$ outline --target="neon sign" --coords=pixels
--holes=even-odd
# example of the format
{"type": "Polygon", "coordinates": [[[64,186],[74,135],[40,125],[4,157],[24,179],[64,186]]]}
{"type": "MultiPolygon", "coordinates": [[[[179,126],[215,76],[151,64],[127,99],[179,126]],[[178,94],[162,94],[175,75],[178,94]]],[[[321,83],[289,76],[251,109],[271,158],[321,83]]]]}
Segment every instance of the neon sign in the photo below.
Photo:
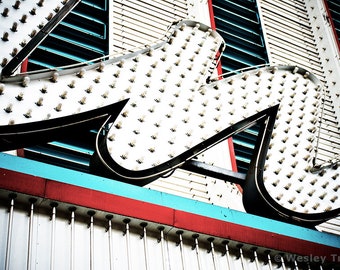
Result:
{"type": "MultiPolygon", "coordinates": [[[[163,41],[158,41],[132,53],[125,53],[108,59],[60,69],[13,75],[19,58],[15,57],[3,66],[0,88],[0,150],[12,149],[37,142],[42,135],[48,140],[79,126],[102,122],[97,138],[97,151],[92,164],[102,166],[114,178],[139,184],[151,181],[181,166],[199,154],[236,133],[256,124],[261,126],[253,159],[244,186],[244,205],[249,212],[309,225],[314,225],[339,214],[340,202],[337,196],[339,185],[339,139],[330,135],[329,158],[325,159],[320,153],[321,124],[324,116],[324,90],[317,78],[306,70],[293,66],[269,66],[257,67],[207,83],[212,75],[225,44],[220,35],[205,25],[187,19],[171,26],[163,41]]],[[[337,118],[335,112],[327,112],[337,118]]]]}

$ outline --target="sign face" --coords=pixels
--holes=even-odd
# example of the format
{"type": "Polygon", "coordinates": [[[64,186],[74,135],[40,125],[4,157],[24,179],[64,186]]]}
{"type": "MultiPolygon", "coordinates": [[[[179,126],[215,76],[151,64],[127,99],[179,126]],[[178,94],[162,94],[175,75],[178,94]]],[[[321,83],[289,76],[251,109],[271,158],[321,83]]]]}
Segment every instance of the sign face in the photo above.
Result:
{"type": "Polygon", "coordinates": [[[305,70],[294,66],[266,66],[240,71],[236,74],[207,84],[225,44],[219,34],[202,24],[187,20],[173,25],[162,41],[149,45],[137,52],[117,56],[111,59],[85,65],[11,76],[2,76],[0,87],[0,150],[6,150],[37,142],[39,135],[51,140],[59,133],[65,133],[79,126],[102,122],[97,138],[97,150],[93,163],[107,171],[113,178],[138,184],[153,180],[179,167],[192,158],[236,133],[256,124],[261,126],[254,154],[244,187],[244,206],[249,212],[310,226],[320,223],[339,214],[340,202],[337,195],[340,181],[339,154],[339,122],[334,123],[335,130],[323,130],[322,123],[328,117],[338,117],[334,112],[324,111],[324,90],[316,77],[305,70]]]}

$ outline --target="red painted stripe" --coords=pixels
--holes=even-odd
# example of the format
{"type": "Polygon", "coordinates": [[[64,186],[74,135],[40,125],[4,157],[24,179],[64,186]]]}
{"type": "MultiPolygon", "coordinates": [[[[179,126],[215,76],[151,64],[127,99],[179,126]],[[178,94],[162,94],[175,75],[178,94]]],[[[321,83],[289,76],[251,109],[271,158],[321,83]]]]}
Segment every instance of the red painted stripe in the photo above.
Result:
{"type": "Polygon", "coordinates": [[[31,195],[33,196],[44,197],[45,191],[46,180],[43,178],[16,172],[0,168],[0,189],[4,189],[12,191],[31,195]]]}
{"type": "Polygon", "coordinates": [[[250,245],[258,246],[306,256],[313,254],[313,256],[324,256],[330,261],[332,261],[332,254],[338,254],[339,249],[308,241],[257,229],[250,227],[178,210],[129,198],[63,183],[37,177],[4,169],[0,169],[0,188],[11,191],[44,198],[49,200],[62,202],[92,209],[130,217],[170,226],[203,234],[241,242],[250,245]]]}
{"type": "Polygon", "coordinates": [[[133,199],[111,194],[71,185],[53,181],[47,181],[45,197],[51,200],[60,201],[85,207],[107,212],[155,222],[170,225],[173,223],[174,210],[173,209],[133,199]]]}
{"type": "Polygon", "coordinates": [[[21,67],[21,73],[27,72],[28,68],[28,59],[27,58],[22,62],[21,67]]]}
{"type": "Polygon", "coordinates": [[[216,27],[214,16],[213,8],[212,4],[212,0],[208,0],[208,10],[209,8],[210,21],[212,29],[214,29],[215,31],[216,27]]]}

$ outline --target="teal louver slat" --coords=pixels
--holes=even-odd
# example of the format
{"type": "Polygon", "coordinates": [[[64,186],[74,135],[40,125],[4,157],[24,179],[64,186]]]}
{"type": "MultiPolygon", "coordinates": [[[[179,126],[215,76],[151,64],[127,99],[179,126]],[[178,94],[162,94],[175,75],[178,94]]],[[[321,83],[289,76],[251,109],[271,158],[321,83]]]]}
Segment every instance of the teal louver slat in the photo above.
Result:
{"type": "Polygon", "coordinates": [[[34,52],[30,55],[28,63],[28,70],[35,70],[74,64],[104,56],[108,53],[108,36],[107,31],[108,17],[108,13],[106,0],[92,1],[81,1],[75,8],[53,31],[34,52]]]}
{"type": "Polygon", "coordinates": [[[213,9],[217,31],[222,35],[225,40],[227,45],[222,57],[222,62],[223,74],[238,69],[267,63],[267,56],[263,39],[256,3],[256,1],[226,0],[213,1],[213,9]]]}
{"type": "Polygon", "coordinates": [[[73,134],[76,136],[71,136],[61,140],[39,145],[34,146],[26,148],[24,150],[25,157],[31,159],[67,168],[85,172],[89,172],[89,165],[91,156],[94,151],[95,140],[96,136],[96,132],[84,130],[79,134],[73,134]]]}
{"type": "MultiPolygon", "coordinates": [[[[222,68],[222,72],[225,73],[252,66],[268,63],[268,59],[265,46],[259,18],[257,5],[255,0],[213,0],[212,2],[216,29],[223,37],[226,42],[226,48],[221,58],[222,68]]],[[[233,136],[233,141],[238,172],[247,173],[253,151],[259,126],[255,126],[233,136]]]]}

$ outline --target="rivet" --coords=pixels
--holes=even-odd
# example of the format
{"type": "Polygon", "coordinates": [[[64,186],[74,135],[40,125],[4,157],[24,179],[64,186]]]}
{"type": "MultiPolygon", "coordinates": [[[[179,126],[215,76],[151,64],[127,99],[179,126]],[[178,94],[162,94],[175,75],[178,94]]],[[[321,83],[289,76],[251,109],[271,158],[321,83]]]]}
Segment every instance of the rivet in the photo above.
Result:
{"type": "Polygon", "coordinates": [[[32,38],[36,35],[37,31],[38,30],[33,29],[35,30],[31,30],[33,31],[28,35],[32,38]]]}
{"type": "Polygon", "coordinates": [[[23,93],[22,92],[20,93],[16,96],[16,98],[18,101],[22,101],[23,99],[23,93]]]}
{"type": "Polygon", "coordinates": [[[270,71],[273,75],[278,69],[278,67],[274,66],[276,67],[272,67],[270,71]]]}
{"type": "Polygon", "coordinates": [[[53,17],[53,13],[48,13],[50,14],[46,17],[47,21],[50,21],[53,17]]]}
{"type": "Polygon", "coordinates": [[[40,89],[41,93],[43,93],[43,94],[47,93],[47,86],[45,85],[40,89]]]}
{"type": "Polygon", "coordinates": [[[12,104],[10,104],[4,109],[7,113],[11,113],[12,111],[12,104]]]}
{"type": "Polygon", "coordinates": [[[71,88],[74,88],[75,86],[75,80],[73,80],[70,82],[71,83],[67,85],[71,88]]]}
{"type": "Polygon", "coordinates": [[[32,8],[30,11],[31,16],[32,15],[36,15],[36,8],[32,8]]]}
{"type": "Polygon", "coordinates": [[[43,102],[43,98],[39,98],[39,99],[36,103],[36,105],[40,107],[40,106],[44,105],[41,103],[43,102]]]}
{"type": "Polygon", "coordinates": [[[31,114],[32,110],[30,109],[23,115],[27,118],[31,118],[31,114]]]}
{"type": "Polygon", "coordinates": [[[25,76],[22,81],[22,85],[23,87],[27,87],[30,82],[30,78],[26,76],[25,76]]]}
{"type": "Polygon", "coordinates": [[[84,105],[86,102],[86,97],[82,97],[82,99],[78,102],[82,105],[84,105]]]}
{"type": "Polygon", "coordinates": [[[56,111],[59,112],[62,110],[62,105],[60,102],[55,108],[56,111]]]}
{"type": "Polygon", "coordinates": [[[55,72],[55,74],[54,72],[51,78],[52,83],[53,82],[57,82],[59,77],[59,73],[55,72]]]}
{"type": "Polygon", "coordinates": [[[105,63],[101,62],[98,67],[97,70],[99,72],[103,72],[105,67],[105,63]]]}
{"type": "Polygon", "coordinates": [[[18,49],[17,48],[13,48],[13,49],[10,55],[13,57],[17,55],[18,51],[18,49]]]}
{"type": "Polygon", "coordinates": [[[69,92],[65,91],[59,96],[59,97],[63,99],[66,99],[67,97],[67,93],[69,92]]]}
{"type": "Polygon", "coordinates": [[[3,17],[8,17],[9,9],[8,8],[4,8],[3,12],[1,13],[3,17]]]}
{"type": "Polygon", "coordinates": [[[17,32],[18,25],[17,22],[14,22],[12,25],[13,26],[9,29],[13,32],[17,32]]]}
{"type": "Polygon", "coordinates": [[[13,6],[14,9],[19,9],[20,7],[21,2],[20,1],[16,1],[14,5],[13,6]]]}
{"type": "Polygon", "coordinates": [[[8,59],[7,58],[3,58],[2,62],[1,63],[2,68],[3,67],[8,63],[8,59]]]}

